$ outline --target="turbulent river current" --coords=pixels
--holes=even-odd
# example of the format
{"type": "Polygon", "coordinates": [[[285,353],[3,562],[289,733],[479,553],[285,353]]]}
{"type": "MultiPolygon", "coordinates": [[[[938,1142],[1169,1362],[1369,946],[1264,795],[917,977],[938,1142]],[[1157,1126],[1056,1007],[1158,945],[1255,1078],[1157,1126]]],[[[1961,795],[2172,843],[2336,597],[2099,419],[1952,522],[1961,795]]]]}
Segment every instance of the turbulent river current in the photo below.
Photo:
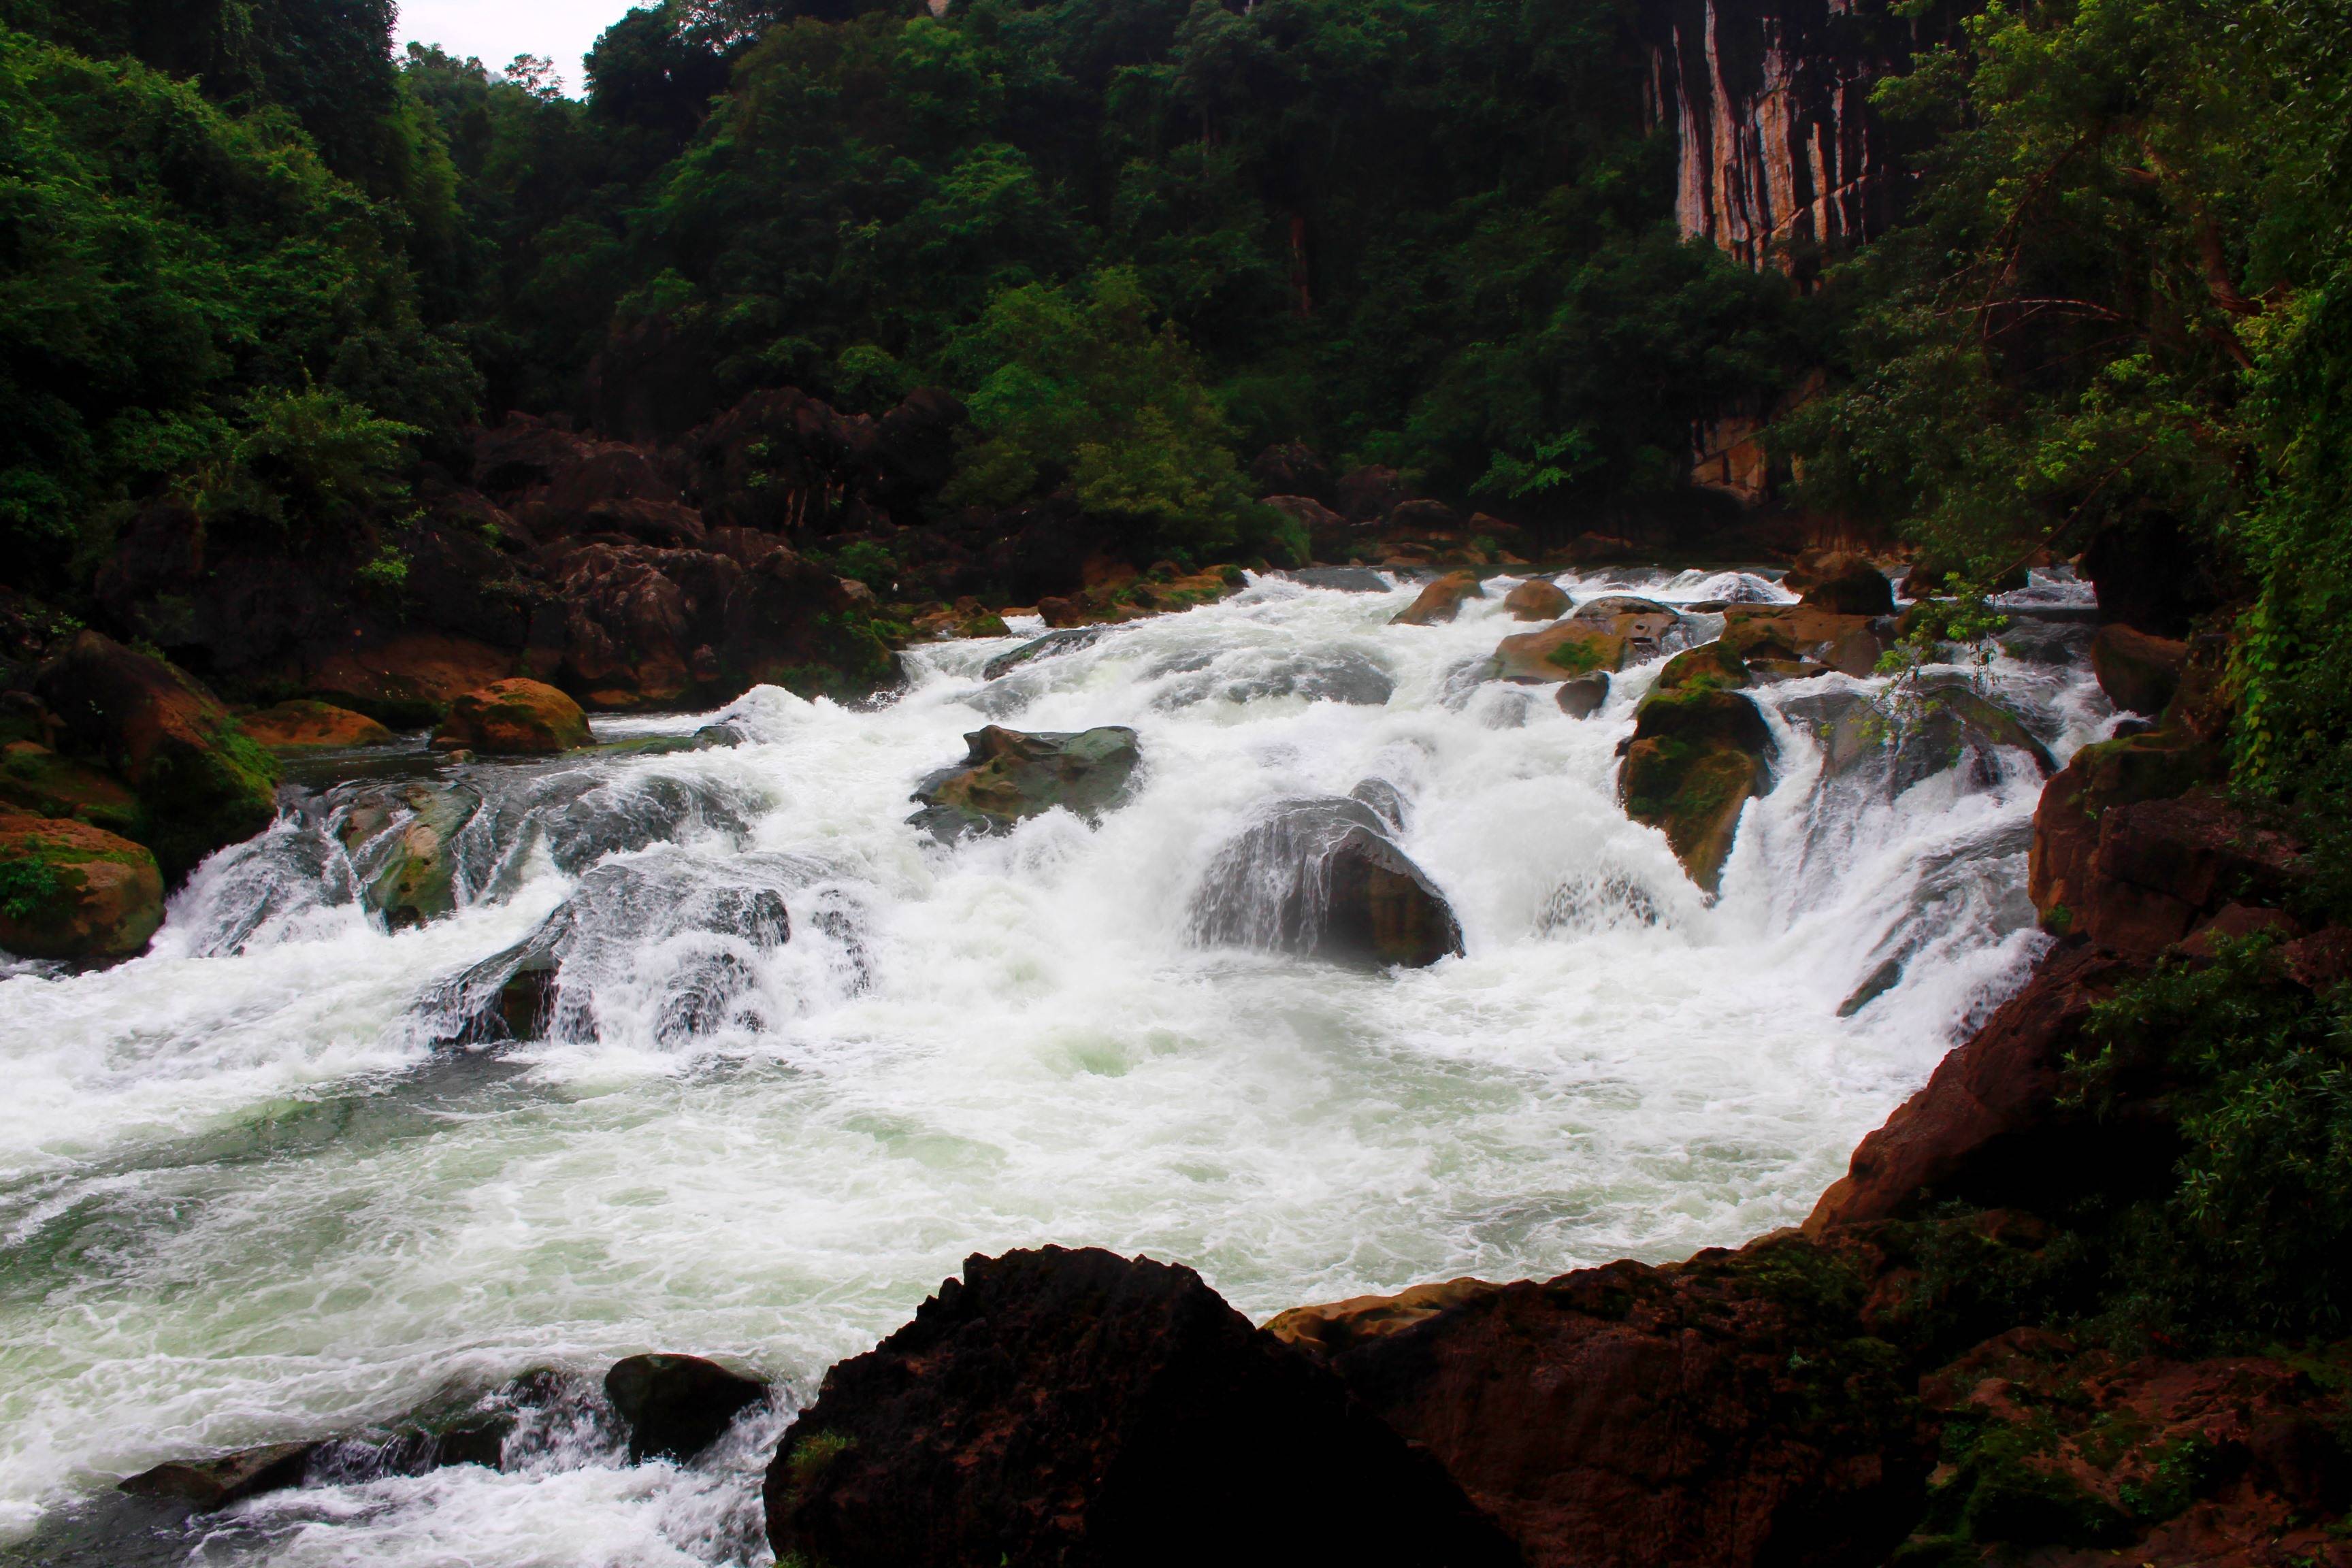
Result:
{"type": "MultiPolygon", "coordinates": [[[[2041,773],[2023,749],[1832,770],[1812,721],[1882,684],[1834,675],[1759,690],[1779,752],[1712,901],[1615,802],[1616,753],[1656,665],[1622,674],[1599,714],[1570,719],[1549,691],[1481,679],[1507,620],[1497,582],[1448,626],[1391,626],[1412,584],[1368,593],[1267,577],[1223,604],[1108,629],[987,676],[1025,637],[922,646],[887,700],[846,707],[759,689],[721,714],[599,721],[600,751],[541,763],[438,765],[419,751],[317,775],[263,838],[216,855],[178,896],[149,955],[99,973],[15,970],[0,1001],[0,1557],[41,1562],[561,1565],[763,1563],[757,1471],[828,1364],[887,1334],[969,1254],[1054,1241],[1183,1261],[1248,1314],[1453,1277],[1538,1278],[1624,1256],[1659,1261],[1799,1221],[1851,1152],[2036,953],[2024,860],[2041,773]],[[331,1477],[133,1538],[106,1532],[114,1479],[166,1459],[361,1429],[447,1392],[655,1349],[718,1356],[773,1378],[777,1395],[696,1462],[632,1464],[593,1396],[535,1413],[508,1443],[508,1468],[331,1477]],[[1286,800],[1346,795],[1369,780],[1401,821],[1394,838],[1454,907],[1465,952],[1422,970],[1362,971],[1206,941],[1197,912],[1236,873],[1228,847],[1286,800]],[[1091,825],[1062,810],[949,847],[908,825],[910,790],[990,721],[1030,731],[1130,726],[1143,754],[1129,802],[1091,825]],[[456,913],[389,930],[341,834],[361,774],[457,784],[456,913]],[[467,969],[545,929],[568,931],[557,1015],[538,1040],[453,1045],[467,969]],[[719,722],[738,745],[629,747],[719,722]]],[[[2061,760],[2116,722],[2085,665],[2087,589],[2039,577],[1982,680],[2061,760]]],[[[1574,598],[1632,591],[1678,605],[1790,596],[1756,575],[1628,571],[1559,579],[1574,598]]]]}

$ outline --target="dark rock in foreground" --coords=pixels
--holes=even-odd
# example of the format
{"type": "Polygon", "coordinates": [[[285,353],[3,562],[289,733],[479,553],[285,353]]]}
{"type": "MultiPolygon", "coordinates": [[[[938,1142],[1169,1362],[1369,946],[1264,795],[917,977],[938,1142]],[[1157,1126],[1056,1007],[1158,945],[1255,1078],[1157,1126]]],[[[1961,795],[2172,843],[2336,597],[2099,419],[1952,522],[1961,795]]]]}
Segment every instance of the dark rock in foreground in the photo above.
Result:
{"type": "Polygon", "coordinates": [[[1443,894],[1388,836],[1393,823],[1364,799],[1317,798],[1279,802],[1263,820],[1220,850],[1204,879],[1191,917],[1194,941],[1300,954],[1348,963],[1422,967],[1464,951],[1460,925],[1443,894]]]}
{"type": "Polygon", "coordinates": [[[968,836],[1007,832],[1020,821],[1061,805],[1091,821],[1122,801],[1140,756],[1135,731],[1122,727],[1104,727],[1076,733],[1024,733],[992,725],[965,735],[969,753],[962,763],[928,776],[912,797],[926,808],[908,819],[948,844],[968,836]]]}
{"type": "Polygon", "coordinates": [[[1049,1248],[972,1259],[895,1335],[827,1373],[817,1401],[794,1425],[767,1474],[764,1495],[770,1539],[779,1557],[847,1568],[992,1568],[1313,1564],[1354,1562],[1454,1568],[1517,1563],[1517,1554],[1438,1467],[1360,1408],[1332,1374],[1237,1314],[1191,1270],[1099,1251],[1049,1248]]]}
{"type": "Polygon", "coordinates": [[[766,1399],[768,1384],[732,1373],[711,1362],[689,1355],[654,1353],[626,1357],[609,1369],[604,1385],[608,1398],[629,1427],[629,1451],[633,1463],[656,1456],[686,1461],[711,1445],[743,1409],[766,1399]]]}
{"type": "Polygon", "coordinates": [[[1891,1346],[1870,1337],[1860,1310],[1874,1257],[1849,1260],[1837,1250],[1784,1236],[1660,1268],[1625,1261],[1549,1280],[1496,1286],[1471,1279],[1282,1313],[1267,1331],[1309,1349],[1398,1432],[1426,1447],[1518,1543],[1532,1568],[1720,1568],[1878,1563],[1907,1534],[1920,1510],[1934,1451],[1891,1346]]]}

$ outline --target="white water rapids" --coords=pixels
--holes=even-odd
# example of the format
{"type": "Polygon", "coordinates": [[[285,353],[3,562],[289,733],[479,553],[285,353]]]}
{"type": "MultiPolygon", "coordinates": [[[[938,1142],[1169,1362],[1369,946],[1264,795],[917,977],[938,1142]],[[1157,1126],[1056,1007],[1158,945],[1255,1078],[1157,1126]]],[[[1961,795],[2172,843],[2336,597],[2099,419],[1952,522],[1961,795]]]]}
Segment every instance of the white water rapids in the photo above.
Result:
{"type": "MultiPolygon", "coordinates": [[[[1761,689],[1780,747],[1773,793],[1749,805],[1718,901],[1702,899],[1655,833],[1615,805],[1616,750],[1655,667],[1624,673],[1595,718],[1566,718],[1549,691],[1476,679],[1501,636],[1500,582],[1449,626],[1390,626],[1413,588],[1369,595],[1263,579],[1225,603],[1135,624],[986,682],[979,671],[1020,639],[919,647],[904,692],[865,710],[760,689],[730,710],[747,742],[736,748],[450,770],[506,806],[509,835],[457,915],[391,934],[350,900],[347,871],[300,854],[295,818],[201,870],[147,957],[97,973],[17,973],[0,999],[0,1538],[41,1562],[76,1561],[61,1531],[120,1477],[165,1459],[349,1430],[412,1408],[441,1388],[659,1349],[719,1356],[776,1378],[782,1396],[695,1465],[630,1465],[593,1418],[504,1474],[471,1466],[267,1495],[154,1544],[154,1562],[491,1565],[761,1563],[757,1467],[828,1364],[895,1329],[966,1255],[1053,1241],[1185,1262],[1248,1314],[1467,1274],[1538,1278],[1624,1256],[1659,1261],[1799,1221],[1852,1151],[2033,955],[2023,851],[2040,777],[2023,752],[1940,773],[1896,795],[1872,776],[1832,782],[1790,701],[1872,685],[1836,677],[1761,689]],[[1385,779],[1407,803],[1398,842],[1454,904],[1467,953],[1423,971],[1372,973],[1188,943],[1188,912],[1216,852],[1278,799],[1345,794],[1385,779]],[[415,1011],[431,986],[524,937],[567,898],[625,872],[686,888],[750,874],[785,889],[791,940],[732,947],[727,1005],[680,1030],[674,993],[719,940],[628,914],[600,951],[594,1039],[436,1050],[415,1011]],[[1092,827],[1061,811],[950,850],[906,826],[909,789],[987,721],[1038,731],[1130,725],[1145,758],[1131,800],[1092,827]],[[657,796],[667,837],[609,854],[563,828],[657,796]],[[1893,957],[1900,983],[1841,1018],[1840,1006],[1893,957]]],[[[1990,688],[2063,757],[2114,722],[2080,656],[2085,626],[2024,620],[1990,688]]],[[[1780,594],[1756,578],[1633,572],[1560,580],[1575,597],[1630,590],[1680,603],[1780,594]]],[[[708,717],[598,722],[601,739],[695,731],[708,717]]],[[[117,1542],[87,1561],[150,1561],[117,1542]]]]}

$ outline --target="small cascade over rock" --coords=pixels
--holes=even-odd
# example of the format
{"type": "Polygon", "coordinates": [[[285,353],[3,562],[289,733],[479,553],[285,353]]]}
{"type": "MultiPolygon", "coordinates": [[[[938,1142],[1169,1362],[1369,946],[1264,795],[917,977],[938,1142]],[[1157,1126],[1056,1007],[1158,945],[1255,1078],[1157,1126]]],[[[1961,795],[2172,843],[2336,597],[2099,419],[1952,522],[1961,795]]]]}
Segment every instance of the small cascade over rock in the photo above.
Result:
{"type": "Polygon", "coordinates": [[[1123,801],[1140,756],[1134,730],[1111,725],[1079,732],[1028,734],[992,725],[965,736],[968,753],[962,763],[938,771],[924,780],[912,797],[925,808],[908,819],[946,844],[969,837],[1007,832],[1020,821],[1061,805],[1091,820],[1123,801]]]}
{"type": "Polygon", "coordinates": [[[812,897],[811,925],[832,941],[854,969],[859,911],[837,886],[818,889],[828,868],[804,857],[740,855],[716,866],[671,852],[601,867],[583,879],[579,889],[523,941],[431,987],[415,1009],[422,1031],[436,1046],[544,1037],[583,1043],[602,1037],[609,1015],[627,1015],[639,1033],[667,1047],[733,1026],[763,1027],[773,998],[766,986],[768,958],[794,937],[787,895],[812,897]]]}
{"type": "Polygon", "coordinates": [[[1320,958],[1343,963],[1423,967],[1463,951],[1461,926],[1443,894],[1389,837],[1398,820],[1381,808],[1401,809],[1402,797],[1382,781],[1367,781],[1355,797],[1283,800],[1214,858],[1194,900],[1190,924],[1192,938],[1202,945],[1234,945],[1320,958]]]}

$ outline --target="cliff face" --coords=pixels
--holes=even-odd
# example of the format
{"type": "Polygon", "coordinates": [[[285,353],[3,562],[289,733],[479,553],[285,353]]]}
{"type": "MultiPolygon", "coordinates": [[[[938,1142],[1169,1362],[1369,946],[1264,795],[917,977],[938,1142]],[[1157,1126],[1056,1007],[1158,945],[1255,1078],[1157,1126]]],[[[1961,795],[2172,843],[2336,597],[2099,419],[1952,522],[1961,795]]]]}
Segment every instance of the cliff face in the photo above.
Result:
{"type": "Polygon", "coordinates": [[[1648,107],[1652,123],[1673,124],[1679,141],[1677,214],[1684,234],[1707,236],[1722,251],[1752,266],[1772,264],[1804,271],[1822,252],[1849,247],[1884,229],[1898,204],[1899,174],[1885,136],[1867,105],[1872,85],[1935,36],[1938,23],[1914,24],[1892,15],[1885,0],[1649,0],[1640,22],[1649,53],[1648,107]]]}

